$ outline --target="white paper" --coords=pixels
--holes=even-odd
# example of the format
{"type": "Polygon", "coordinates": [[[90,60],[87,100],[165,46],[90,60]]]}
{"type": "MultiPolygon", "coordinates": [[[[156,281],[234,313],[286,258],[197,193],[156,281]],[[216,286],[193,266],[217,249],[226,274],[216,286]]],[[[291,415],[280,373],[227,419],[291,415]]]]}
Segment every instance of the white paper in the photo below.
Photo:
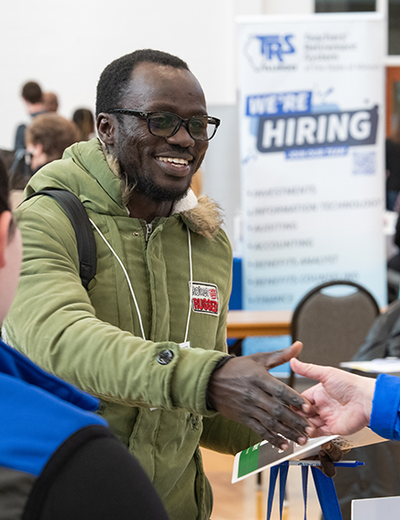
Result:
{"type": "Polygon", "coordinates": [[[355,361],[343,362],[339,365],[344,368],[348,368],[370,373],[385,373],[395,375],[400,375],[400,358],[395,358],[390,357],[386,358],[378,358],[373,360],[365,361],[355,361]]]}
{"type": "Polygon", "coordinates": [[[320,450],[320,446],[326,442],[331,441],[341,449],[346,450],[358,447],[388,441],[368,429],[367,427],[352,435],[344,436],[332,435],[310,439],[305,445],[301,446],[289,440],[289,449],[282,451],[266,441],[260,443],[236,454],[234,461],[234,465],[232,479],[232,483],[234,483],[288,460],[297,460],[306,459],[317,455],[320,450]],[[254,464],[248,464],[250,467],[249,471],[243,469],[243,461],[246,461],[247,457],[251,458],[252,454],[258,457],[258,467],[254,467],[254,464]],[[254,454],[257,450],[258,454],[254,454]]]}

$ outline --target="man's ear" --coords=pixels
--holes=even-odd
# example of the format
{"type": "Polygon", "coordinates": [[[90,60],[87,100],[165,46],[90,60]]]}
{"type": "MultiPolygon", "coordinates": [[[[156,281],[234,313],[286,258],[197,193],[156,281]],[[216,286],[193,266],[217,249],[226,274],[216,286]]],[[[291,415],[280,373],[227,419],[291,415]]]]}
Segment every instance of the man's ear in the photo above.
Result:
{"type": "Polygon", "coordinates": [[[116,119],[109,114],[104,113],[100,113],[96,119],[96,124],[98,135],[101,141],[105,144],[110,145],[114,145],[114,137],[116,130],[116,119]]]}
{"type": "Polygon", "coordinates": [[[12,217],[11,211],[3,211],[0,215],[0,268],[4,267],[6,263],[6,247],[8,243],[9,239],[9,230],[10,224],[12,217]]]}

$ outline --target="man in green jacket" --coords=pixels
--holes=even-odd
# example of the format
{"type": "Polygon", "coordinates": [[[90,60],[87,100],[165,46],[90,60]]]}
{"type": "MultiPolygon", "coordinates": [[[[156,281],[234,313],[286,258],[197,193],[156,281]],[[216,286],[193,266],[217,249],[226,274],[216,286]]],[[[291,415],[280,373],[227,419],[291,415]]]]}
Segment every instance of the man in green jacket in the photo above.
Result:
{"type": "Polygon", "coordinates": [[[105,68],[98,83],[96,115],[98,139],[73,145],[65,152],[62,160],[50,163],[32,177],[24,196],[46,188],[66,189],[76,194],[84,205],[94,229],[97,251],[97,271],[86,292],[79,279],[79,264],[75,234],[64,211],[50,197],[35,197],[23,203],[16,214],[23,237],[24,254],[20,285],[5,327],[9,342],[39,365],[101,399],[100,413],[107,419],[113,431],[138,458],[164,503],[171,520],[209,520],[212,504],[211,490],[203,471],[199,445],[233,454],[264,438],[283,448],[288,443],[281,435],[304,444],[310,425],[289,407],[301,408],[304,399],[267,373],[268,369],[297,355],[302,345],[298,343],[282,352],[234,358],[226,354],[226,322],[231,284],[232,249],[222,229],[219,208],[205,196],[197,200],[189,188],[192,177],[200,166],[220,120],[208,116],[203,91],[184,61],[160,51],[141,50],[122,57],[105,68]]]}

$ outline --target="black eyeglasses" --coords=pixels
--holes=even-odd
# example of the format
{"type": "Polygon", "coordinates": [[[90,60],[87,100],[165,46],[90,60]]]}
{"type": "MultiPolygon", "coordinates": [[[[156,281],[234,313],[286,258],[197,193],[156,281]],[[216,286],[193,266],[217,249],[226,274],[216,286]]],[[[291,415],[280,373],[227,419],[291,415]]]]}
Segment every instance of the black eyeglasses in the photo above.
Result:
{"type": "Polygon", "coordinates": [[[217,118],[204,115],[194,116],[187,119],[182,118],[176,114],[168,112],[148,112],[125,109],[119,109],[117,108],[106,111],[111,114],[118,113],[138,117],[147,120],[148,130],[154,136],[167,138],[176,134],[183,124],[192,139],[202,141],[207,141],[213,138],[221,121],[217,118]]]}

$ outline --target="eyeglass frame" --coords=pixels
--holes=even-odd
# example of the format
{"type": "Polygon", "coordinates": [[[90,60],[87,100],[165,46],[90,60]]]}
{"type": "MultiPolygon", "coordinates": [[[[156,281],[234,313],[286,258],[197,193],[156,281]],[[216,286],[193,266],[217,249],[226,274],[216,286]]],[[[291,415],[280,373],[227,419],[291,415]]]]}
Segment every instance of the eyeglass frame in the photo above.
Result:
{"type": "Polygon", "coordinates": [[[114,108],[116,109],[110,109],[105,113],[114,114],[119,114],[130,115],[141,118],[146,119],[148,128],[150,134],[156,137],[160,137],[167,138],[171,137],[177,133],[183,124],[190,137],[196,141],[202,141],[206,142],[211,140],[214,137],[221,122],[218,118],[206,115],[193,116],[190,118],[185,119],[174,113],[166,111],[139,111],[128,109],[114,108]],[[149,116],[153,115],[156,114],[165,114],[172,115],[178,118],[180,121],[177,127],[171,134],[167,136],[163,136],[157,135],[152,132],[150,128],[150,121],[149,116]],[[198,117],[207,117],[207,124],[212,122],[215,126],[213,134],[207,139],[201,139],[193,137],[190,132],[188,122],[192,119],[198,117]]]}

